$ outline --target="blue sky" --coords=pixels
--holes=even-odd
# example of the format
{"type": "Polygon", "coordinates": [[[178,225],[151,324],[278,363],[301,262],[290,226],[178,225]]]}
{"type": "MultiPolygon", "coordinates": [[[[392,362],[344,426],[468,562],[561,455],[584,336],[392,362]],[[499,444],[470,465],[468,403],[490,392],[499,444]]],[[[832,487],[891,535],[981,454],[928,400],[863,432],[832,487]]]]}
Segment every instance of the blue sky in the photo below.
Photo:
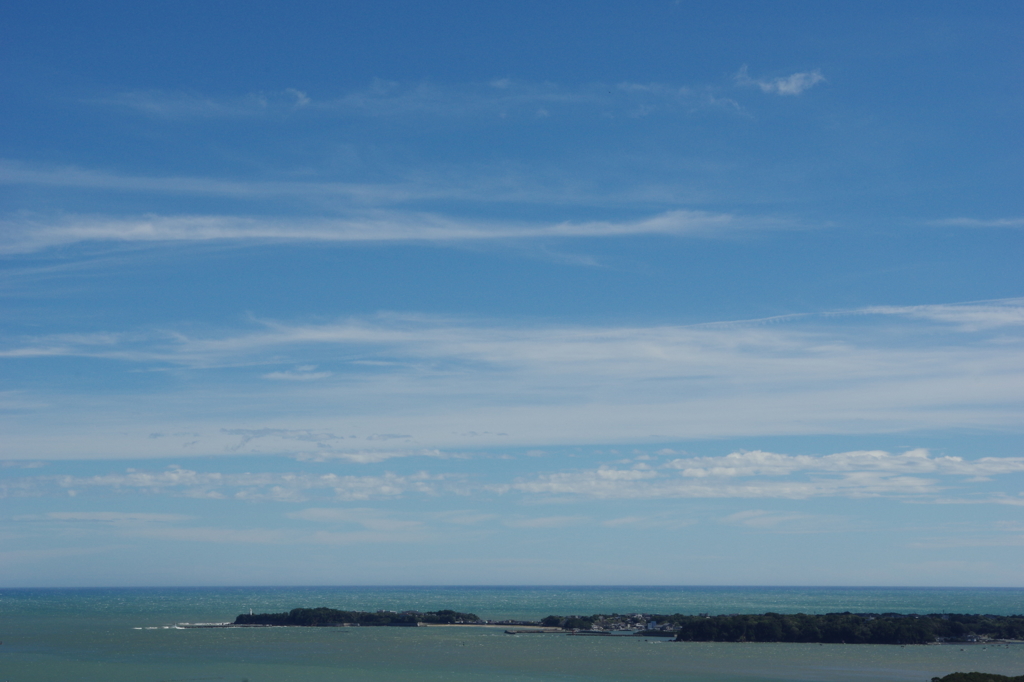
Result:
{"type": "Polygon", "coordinates": [[[676,2],[631,3],[19,3],[5,7],[0,25],[0,434],[0,580],[5,586],[204,584],[545,584],[1020,585],[1024,569],[1024,277],[1024,156],[1024,12],[1018,3],[676,2]]]}

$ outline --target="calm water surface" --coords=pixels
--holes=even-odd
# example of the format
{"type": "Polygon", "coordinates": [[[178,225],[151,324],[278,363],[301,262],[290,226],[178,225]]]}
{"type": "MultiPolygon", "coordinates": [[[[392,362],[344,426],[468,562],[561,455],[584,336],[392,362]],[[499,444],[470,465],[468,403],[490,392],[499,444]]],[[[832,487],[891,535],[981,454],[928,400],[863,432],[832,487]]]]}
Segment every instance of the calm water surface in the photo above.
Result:
{"type": "Polygon", "coordinates": [[[451,681],[702,680],[717,682],[745,680],[913,680],[921,682],[958,670],[981,670],[1006,674],[1024,674],[1024,645],[918,646],[680,643],[638,638],[590,638],[559,635],[509,636],[494,628],[293,628],[178,630],[174,623],[228,621],[240,612],[283,611],[299,606],[326,606],[356,610],[453,608],[493,619],[535,619],[551,614],[589,614],[597,612],[724,613],[870,611],[916,613],[951,612],[1024,614],[1024,589],[715,588],[525,588],[491,587],[324,588],[225,588],[50,590],[0,590],[0,682],[29,682],[223,680],[238,682],[349,680],[451,681]]]}

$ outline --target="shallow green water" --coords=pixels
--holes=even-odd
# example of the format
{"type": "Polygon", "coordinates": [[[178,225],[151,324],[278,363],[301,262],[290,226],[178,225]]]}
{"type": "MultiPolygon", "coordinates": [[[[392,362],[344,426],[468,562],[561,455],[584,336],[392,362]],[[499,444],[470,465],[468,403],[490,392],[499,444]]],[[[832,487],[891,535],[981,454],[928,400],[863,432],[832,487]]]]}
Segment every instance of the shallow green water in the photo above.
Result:
{"type": "Polygon", "coordinates": [[[283,610],[306,604],[369,610],[384,608],[431,610],[448,607],[475,612],[486,618],[536,618],[550,613],[641,612],[884,611],[925,612],[948,611],[1022,613],[1022,590],[867,590],[775,588],[221,588],[209,589],[103,590],[0,590],[0,682],[137,682],[183,680],[275,681],[368,680],[450,681],[703,680],[714,681],[761,680],[913,680],[922,682],[955,670],[982,670],[1007,674],[1024,674],[1024,645],[922,646],[913,647],[774,644],[679,643],[637,638],[594,638],[559,635],[504,635],[501,628],[278,628],[187,630],[167,628],[180,621],[227,621],[243,610],[283,610]]]}

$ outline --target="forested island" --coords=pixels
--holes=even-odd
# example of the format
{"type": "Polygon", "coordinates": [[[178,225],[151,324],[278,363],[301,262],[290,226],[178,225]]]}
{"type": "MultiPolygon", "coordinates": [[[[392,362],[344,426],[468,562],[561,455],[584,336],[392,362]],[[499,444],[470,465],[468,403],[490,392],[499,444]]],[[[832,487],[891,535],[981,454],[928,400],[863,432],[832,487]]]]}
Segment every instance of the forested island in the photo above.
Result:
{"type": "Polygon", "coordinates": [[[831,643],[920,644],[940,642],[971,642],[987,640],[1024,640],[1024,616],[1005,616],[962,614],[938,614],[856,613],[845,612],[819,615],[809,614],[780,614],[776,613],[719,615],[647,614],[640,617],[647,622],[640,622],[636,616],[603,615],[564,617],[550,616],[540,621],[542,625],[568,628],[614,630],[640,627],[638,634],[649,634],[652,629],[674,636],[676,641],[831,643]]]}
{"type": "Polygon", "coordinates": [[[348,625],[369,626],[415,626],[419,624],[448,624],[481,623],[481,619],[475,614],[444,610],[432,612],[406,611],[402,612],[386,611],[366,612],[337,610],[324,607],[318,608],[298,608],[282,613],[240,614],[234,621],[235,625],[301,626],[310,627],[332,627],[348,625]]]}
{"type": "Polygon", "coordinates": [[[847,612],[820,615],[767,613],[762,615],[680,616],[667,616],[677,628],[676,641],[769,642],[908,644],[923,644],[937,642],[970,642],[986,640],[1024,640],[1024,616],[1007,616],[952,614],[911,615],[890,613],[882,614],[856,614],[847,612]]]}
{"type": "Polygon", "coordinates": [[[598,614],[587,616],[549,616],[539,621],[489,621],[472,614],[447,609],[429,612],[409,611],[347,611],[321,608],[296,608],[288,612],[239,615],[232,625],[330,627],[347,626],[486,625],[512,625],[545,628],[544,632],[574,632],[580,634],[626,634],[667,636],[682,642],[767,642],[877,644],[922,644],[948,642],[974,642],[998,640],[1024,640],[1024,615],[1006,616],[961,614],[833,613],[820,615],[767,613],[722,615],[598,614]]]}
{"type": "Polygon", "coordinates": [[[1019,675],[1016,677],[1010,677],[1006,675],[996,675],[992,673],[952,673],[943,677],[933,677],[931,682],[1024,682],[1024,675],[1019,675]]]}

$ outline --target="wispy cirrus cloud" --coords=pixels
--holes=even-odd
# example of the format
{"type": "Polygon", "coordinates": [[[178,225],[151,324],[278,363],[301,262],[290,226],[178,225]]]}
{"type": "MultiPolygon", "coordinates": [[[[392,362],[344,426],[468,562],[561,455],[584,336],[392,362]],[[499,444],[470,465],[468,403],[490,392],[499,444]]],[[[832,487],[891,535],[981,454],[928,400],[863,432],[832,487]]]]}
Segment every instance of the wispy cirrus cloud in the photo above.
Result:
{"type": "Polygon", "coordinates": [[[632,515],[607,519],[601,522],[602,526],[608,528],[620,528],[628,530],[655,529],[675,530],[695,525],[698,521],[691,518],[682,518],[678,514],[670,512],[632,515]]]}
{"type": "MultiPolygon", "coordinates": [[[[923,449],[896,455],[882,451],[840,453],[824,456],[789,455],[759,451],[732,453],[723,457],[675,459],[655,469],[643,463],[628,468],[610,466],[540,475],[495,488],[497,492],[513,491],[535,495],[585,497],[600,499],[711,498],[749,498],[803,499],[832,496],[852,497],[889,497],[944,502],[939,496],[952,487],[963,487],[979,479],[1024,473],[1024,457],[965,459],[954,457],[933,457],[923,449]]],[[[731,523],[772,525],[797,518],[775,513],[748,513],[726,519],[731,523]]],[[[988,493],[983,501],[992,502],[996,499],[988,493]]]]}
{"type": "MultiPolygon", "coordinates": [[[[290,455],[300,462],[316,462],[345,461],[358,464],[374,464],[394,459],[417,457],[424,457],[440,459],[467,459],[471,457],[462,453],[450,453],[435,449],[391,449],[387,450],[379,449],[347,450],[342,447],[334,449],[327,447],[312,451],[297,452],[290,455]]],[[[374,440],[372,434],[366,440],[374,440]]]]}
{"type": "Polygon", "coordinates": [[[912,306],[874,306],[863,309],[864,314],[885,315],[897,315],[910,318],[953,324],[965,331],[979,331],[1007,327],[1024,326],[1024,299],[1016,298],[958,304],[939,304],[912,306]]]}
{"type": "MultiPolygon", "coordinates": [[[[662,206],[672,209],[707,197],[680,187],[679,183],[647,180],[635,184],[621,177],[612,185],[575,173],[568,177],[563,166],[525,166],[508,162],[486,165],[475,164],[472,168],[446,166],[415,169],[387,169],[393,180],[385,182],[318,181],[286,174],[276,179],[162,175],[137,175],[81,167],[32,164],[0,158],[0,185],[83,190],[95,196],[129,193],[174,199],[184,197],[227,199],[247,208],[234,212],[242,216],[253,207],[263,215],[269,205],[284,205],[287,215],[298,205],[314,210],[318,214],[349,216],[374,208],[392,208],[441,201],[457,202],[472,207],[482,203],[504,206],[542,205],[563,207],[576,206],[589,210],[598,207],[628,208],[662,206]]],[[[28,213],[21,220],[47,222],[28,213]]],[[[763,216],[767,226],[780,219],[763,216]]],[[[140,216],[107,216],[132,220],[140,216]]],[[[46,219],[59,222],[69,216],[46,219]]],[[[78,216],[84,220],[97,216],[78,216]]]]}
{"type": "Polygon", "coordinates": [[[0,160],[0,184],[84,189],[102,191],[151,193],[177,195],[212,196],[239,199],[264,199],[268,197],[300,198],[321,203],[328,199],[342,200],[353,205],[389,204],[436,198],[466,198],[479,187],[444,185],[424,179],[386,183],[314,182],[293,179],[276,181],[254,180],[235,180],[212,177],[130,175],[73,166],[57,167],[27,164],[9,160],[0,160]]]}
{"type": "Polygon", "coordinates": [[[286,88],[282,90],[253,92],[238,96],[212,96],[193,91],[170,91],[155,89],[122,92],[106,97],[87,99],[85,103],[93,105],[128,109],[144,114],[167,119],[245,117],[259,116],[272,113],[285,115],[308,107],[312,103],[307,93],[294,88],[286,88]]]}
{"type": "Polygon", "coordinates": [[[813,518],[805,514],[769,511],[763,510],[745,510],[728,515],[722,519],[723,523],[761,529],[775,528],[781,525],[808,521],[813,518]]]}
{"type": "MultiPolygon", "coordinates": [[[[1019,428],[1024,385],[1020,300],[942,306],[886,308],[690,326],[619,327],[499,324],[426,316],[389,314],[313,324],[252,320],[244,329],[202,333],[169,331],[10,339],[0,345],[3,362],[46,362],[51,357],[80,357],[119,361],[134,369],[188,371],[200,382],[204,372],[222,372],[205,390],[212,395],[245,392],[250,417],[241,423],[214,398],[202,422],[176,421],[169,427],[158,397],[135,396],[132,410],[150,399],[164,424],[137,428],[140,439],[123,442],[126,451],[179,456],[186,442],[190,453],[286,454],[310,461],[343,460],[366,463],[407,456],[446,458],[456,448],[572,442],[667,442],[676,438],[732,435],[857,432],[938,427],[1019,428]],[[313,367],[330,375],[307,381],[266,381],[267,366],[313,367]],[[305,418],[281,418],[276,407],[284,395],[305,418]],[[168,431],[196,434],[183,442],[147,436],[168,431]],[[357,423],[338,414],[359,415],[357,423]]],[[[111,453],[118,439],[107,435],[103,451],[111,453]]],[[[59,457],[60,444],[37,452],[59,457]]],[[[117,414],[120,408],[110,403],[105,413],[117,414]]],[[[30,443],[46,437],[22,435],[30,443]]],[[[691,461],[694,471],[708,467],[691,461]]]]}
{"type": "Polygon", "coordinates": [[[190,520],[195,518],[189,515],[133,512],[118,512],[109,511],[105,512],[51,512],[41,515],[25,515],[16,517],[16,520],[29,521],[39,520],[92,522],[101,523],[169,523],[190,520]]]}
{"type": "Polygon", "coordinates": [[[333,373],[326,371],[316,371],[316,365],[304,365],[298,367],[293,370],[288,370],[271,372],[263,375],[264,379],[292,381],[313,381],[330,377],[333,373]]]}
{"type": "Polygon", "coordinates": [[[998,493],[990,495],[954,498],[943,498],[935,501],[936,503],[954,505],[980,505],[978,504],[993,505],[1018,506],[1024,507],[1024,492],[1014,495],[1003,493],[998,493]]]}
{"type": "Polygon", "coordinates": [[[425,525],[422,520],[404,519],[396,518],[394,514],[387,513],[380,510],[369,508],[336,507],[326,508],[308,508],[287,514],[288,518],[334,524],[357,524],[372,530],[416,530],[421,528],[425,525]]]}
{"type": "Polygon", "coordinates": [[[928,224],[939,226],[945,226],[975,228],[1015,228],[1024,227],[1024,218],[1001,218],[983,219],[963,217],[959,217],[932,221],[928,224]]]}
{"type": "Polygon", "coordinates": [[[307,92],[291,88],[234,95],[212,95],[194,92],[151,90],[132,91],[87,101],[92,105],[128,110],[150,116],[167,119],[276,117],[282,121],[300,115],[304,117],[343,116],[398,118],[402,117],[483,118],[502,120],[537,120],[565,114],[603,116],[642,116],[658,113],[684,114],[722,107],[722,100],[715,97],[716,85],[691,86],[656,82],[585,83],[568,85],[551,82],[532,82],[509,78],[497,78],[486,82],[438,83],[426,81],[407,83],[377,79],[367,87],[336,95],[307,92]]]}
{"type": "Polygon", "coordinates": [[[513,528],[531,529],[544,528],[562,528],[584,524],[591,520],[589,517],[582,515],[559,515],[555,516],[529,517],[518,516],[504,519],[503,524],[508,527],[513,528]]]}
{"type": "Polygon", "coordinates": [[[331,530],[315,530],[309,534],[309,541],[319,544],[389,543],[420,543],[437,541],[441,535],[433,524],[427,523],[422,515],[418,518],[373,508],[359,508],[321,507],[308,508],[287,514],[288,518],[329,526],[331,530]]]}
{"type": "Polygon", "coordinates": [[[934,457],[925,449],[915,449],[896,455],[883,451],[855,451],[822,456],[796,456],[760,451],[735,452],[723,457],[699,457],[674,459],[663,465],[665,468],[678,470],[682,476],[690,478],[727,478],[757,476],[785,476],[800,472],[839,473],[850,472],[879,472],[887,474],[948,475],[970,477],[1024,473],[1024,458],[983,458],[972,460],[949,456],[934,457]]]}
{"type": "Polygon", "coordinates": [[[816,69],[812,71],[795,73],[788,76],[771,79],[755,79],[750,76],[747,65],[743,65],[735,77],[736,84],[743,86],[756,86],[763,92],[767,94],[788,95],[798,95],[820,83],[827,82],[821,71],[816,69]]]}
{"type": "MultiPolygon", "coordinates": [[[[778,371],[787,373],[803,365],[820,373],[829,367],[816,364],[820,358],[840,358],[872,345],[856,328],[829,324],[835,320],[904,318],[956,324],[962,331],[1018,326],[1024,319],[1024,299],[1004,299],[996,301],[918,306],[879,306],[814,315],[796,314],[771,318],[682,325],[635,327],[482,325],[469,320],[410,314],[387,313],[318,324],[308,324],[252,319],[252,329],[232,333],[136,332],[102,332],[86,334],[58,334],[7,340],[0,357],[15,358],[56,355],[118,359],[130,362],[152,362],[197,367],[253,363],[280,362],[281,351],[290,347],[363,349],[363,354],[346,356],[364,371],[378,367],[390,373],[426,358],[434,362],[445,358],[493,366],[541,366],[545,372],[562,366],[562,373],[581,366],[593,371],[624,362],[623,370],[652,377],[661,376],[674,364],[699,363],[705,371],[735,365],[743,355],[782,365],[778,371]],[[272,361],[261,357],[272,353],[272,361]]],[[[887,363],[875,370],[858,356],[860,377],[894,370],[887,363]]],[[[928,349],[934,352],[950,352],[958,342],[953,337],[928,349]]],[[[319,366],[311,364],[280,372],[313,372],[319,366]]],[[[894,363],[910,359],[896,347],[894,363]]],[[[678,368],[685,375],[692,376],[693,368],[678,368]]],[[[935,337],[929,332],[922,341],[935,337]]],[[[872,352],[878,362],[884,359],[872,352]]]]}
{"type": "Polygon", "coordinates": [[[45,467],[46,463],[41,461],[23,460],[0,460],[0,469],[9,469],[13,468],[22,469],[35,469],[45,467]]]}
{"type": "Polygon", "coordinates": [[[974,533],[969,536],[935,537],[911,543],[911,547],[922,549],[939,549],[950,550],[972,548],[997,547],[1024,547],[1024,534],[1018,535],[999,535],[974,533]]]}
{"type": "MultiPolygon", "coordinates": [[[[792,455],[758,450],[734,452],[723,456],[679,458],[654,465],[644,462],[612,464],[486,480],[460,472],[368,475],[364,476],[260,471],[237,474],[172,467],[162,470],[137,470],[94,476],[36,476],[8,481],[30,495],[134,493],[141,496],[208,497],[239,502],[320,503],[285,514],[288,518],[338,526],[357,526],[368,532],[412,532],[426,524],[470,526],[497,521],[514,528],[554,528],[600,521],[580,513],[543,516],[481,514],[473,511],[439,512],[430,517],[400,516],[367,507],[322,506],[330,503],[376,500],[383,501],[414,495],[434,499],[474,497],[484,501],[512,495],[539,502],[573,500],[744,499],[804,500],[829,497],[882,498],[942,505],[1023,505],[1024,497],[1007,491],[1024,473],[1024,457],[982,457],[974,459],[936,455],[920,449],[897,453],[882,451],[858,451],[821,455],[792,455]]],[[[75,511],[23,517],[19,520],[135,525],[172,524],[192,520],[188,515],[123,512],[79,512],[75,511]]],[[[722,519],[723,523],[755,527],[770,527],[793,524],[806,530],[815,524],[801,512],[747,510],[722,519]]],[[[609,518],[599,522],[606,527],[680,528],[694,522],[665,512],[609,518]]]]}
{"type": "Polygon", "coordinates": [[[84,477],[80,476],[39,477],[26,483],[39,490],[53,484],[61,489],[77,493],[99,489],[122,491],[132,490],[152,494],[167,494],[189,497],[259,501],[303,502],[313,495],[327,494],[344,501],[395,498],[409,493],[435,494],[453,477],[420,473],[404,476],[389,473],[373,476],[291,473],[233,473],[205,472],[177,467],[171,467],[162,471],[130,470],[126,472],[84,477]]]}
{"type": "Polygon", "coordinates": [[[934,480],[908,476],[884,476],[872,473],[851,474],[840,478],[811,481],[796,480],[774,481],[705,481],[695,482],[667,476],[659,472],[640,478],[632,478],[628,470],[602,468],[596,470],[550,474],[512,484],[509,489],[522,493],[563,497],[568,496],[601,499],[647,499],[670,498],[710,499],[723,498],[760,498],[803,499],[832,496],[847,497],[896,497],[934,495],[942,490],[934,480]]]}
{"type": "Polygon", "coordinates": [[[18,516],[15,520],[23,523],[28,522],[27,532],[33,532],[33,526],[41,523],[64,528],[65,534],[81,539],[99,535],[107,538],[148,539],[175,542],[274,545],[324,545],[380,543],[422,543],[438,539],[435,529],[420,521],[405,519],[385,511],[364,508],[336,509],[313,509],[286,514],[287,518],[301,521],[328,522],[334,525],[355,526],[345,531],[271,527],[242,528],[225,526],[195,525],[195,517],[184,515],[123,512],[51,512],[46,514],[18,516]]]}
{"type": "Polygon", "coordinates": [[[287,453],[298,461],[313,462],[344,461],[361,464],[374,464],[397,458],[424,457],[440,459],[467,458],[464,454],[447,452],[436,449],[400,447],[412,437],[407,434],[391,434],[369,433],[362,436],[336,434],[332,432],[307,429],[262,428],[255,429],[220,429],[221,434],[238,437],[237,441],[225,449],[230,452],[254,453],[258,452],[287,453]],[[392,443],[397,440],[398,447],[365,449],[365,443],[392,443]],[[354,448],[352,440],[360,441],[364,449],[354,448]]]}
{"type": "Polygon", "coordinates": [[[605,238],[646,235],[711,236],[743,230],[792,227],[783,220],[751,219],[736,215],[684,210],[674,210],[627,221],[597,221],[552,223],[502,222],[491,220],[470,220],[423,212],[372,211],[344,218],[266,218],[207,215],[189,216],[146,216],[135,218],[91,216],[71,216],[46,220],[22,219],[1,221],[0,253],[28,253],[54,247],[89,242],[145,244],[213,242],[313,242],[334,243],[411,242],[438,243],[495,240],[605,238]]]}
{"type": "Polygon", "coordinates": [[[535,479],[524,480],[508,486],[512,491],[534,495],[584,497],[602,500],[681,499],[756,499],[760,498],[798,500],[820,497],[900,497],[935,495],[942,490],[935,480],[911,476],[887,476],[871,473],[859,473],[823,480],[690,481],[656,472],[652,475],[636,478],[632,477],[629,470],[601,468],[595,470],[541,475],[535,479]]]}

